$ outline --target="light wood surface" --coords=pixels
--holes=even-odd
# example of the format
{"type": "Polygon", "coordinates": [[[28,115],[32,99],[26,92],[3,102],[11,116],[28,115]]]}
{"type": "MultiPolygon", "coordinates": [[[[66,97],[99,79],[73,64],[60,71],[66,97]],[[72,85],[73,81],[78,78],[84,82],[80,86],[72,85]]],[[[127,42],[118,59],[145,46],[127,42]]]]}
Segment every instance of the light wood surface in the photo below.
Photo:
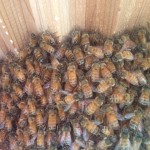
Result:
{"type": "Polygon", "coordinates": [[[107,36],[111,36],[116,33],[122,31],[126,29],[131,29],[136,26],[146,25],[147,22],[150,21],[150,0],[0,0],[0,56],[3,57],[8,50],[12,51],[15,49],[19,50],[27,44],[29,34],[32,32],[36,33],[41,32],[48,29],[53,32],[57,32],[57,35],[61,38],[67,34],[72,28],[77,27],[89,29],[93,29],[101,32],[107,36]]]}

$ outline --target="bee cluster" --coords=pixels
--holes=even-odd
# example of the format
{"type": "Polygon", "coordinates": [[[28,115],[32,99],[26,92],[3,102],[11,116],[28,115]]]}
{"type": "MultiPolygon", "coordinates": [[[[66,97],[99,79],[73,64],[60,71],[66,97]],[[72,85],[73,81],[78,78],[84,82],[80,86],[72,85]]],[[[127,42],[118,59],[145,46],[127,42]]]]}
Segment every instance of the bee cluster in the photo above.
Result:
{"type": "Polygon", "coordinates": [[[0,144],[0,148],[5,149],[19,150],[23,149],[76,150],[103,150],[112,149],[119,150],[124,149],[129,150],[150,149],[150,41],[149,32],[143,28],[135,32],[133,37],[126,34],[110,39],[106,39],[96,32],[89,32],[77,30],[72,31],[66,39],[62,43],[58,42],[58,38],[47,31],[39,35],[31,34],[28,46],[18,52],[20,53],[16,56],[9,52],[7,60],[1,60],[0,67],[0,144]]]}

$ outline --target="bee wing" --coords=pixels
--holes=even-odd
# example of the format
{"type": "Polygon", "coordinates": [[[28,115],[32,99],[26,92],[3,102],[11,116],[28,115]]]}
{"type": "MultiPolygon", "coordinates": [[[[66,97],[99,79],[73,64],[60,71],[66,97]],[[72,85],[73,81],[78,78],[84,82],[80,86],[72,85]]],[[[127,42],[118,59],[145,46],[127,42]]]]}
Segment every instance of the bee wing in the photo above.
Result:
{"type": "Polygon", "coordinates": [[[128,113],[124,116],[125,120],[128,120],[132,118],[135,114],[133,113],[128,113]]]}
{"type": "Polygon", "coordinates": [[[85,142],[87,142],[89,138],[89,134],[87,130],[85,129],[83,129],[83,138],[85,142]]]}
{"type": "Polygon", "coordinates": [[[126,118],[122,115],[118,113],[117,112],[117,116],[116,114],[118,120],[120,121],[124,121],[125,119],[126,118]]]}

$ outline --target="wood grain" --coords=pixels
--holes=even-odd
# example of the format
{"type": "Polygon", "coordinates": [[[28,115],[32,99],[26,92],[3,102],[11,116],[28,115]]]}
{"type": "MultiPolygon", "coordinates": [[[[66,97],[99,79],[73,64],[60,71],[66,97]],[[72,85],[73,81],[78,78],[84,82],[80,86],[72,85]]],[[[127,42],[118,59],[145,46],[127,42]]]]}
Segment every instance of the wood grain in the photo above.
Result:
{"type": "Polygon", "coordinates": [[[150,4],[150,0],[88,0],[28,0],[0,0],[0,18],[4,24],[2,25],[0,22],[0,28],[1,32],[0,37],[0,56],[4,55],[4,51],[18,49],[18,50],[25,46],[28,40],[28,37],[31,32],[36,33],[41,32],[48,29],[52,32],[56,32],[61,38],[69,33],[71,29],[79,27],[82,29],[92,30],[96,30],[101,32],[107,36],[111,36],[126,29],[131,29],[137,26],[147,25],[146,24],[150,19],[150,10],[149,12],[150,4]],[[14,43],[10,46],[10,40],[14,43]],[[7,37],[4,33],[8,32],[7,37]],[[3,27],[1,26],[5,26],[5,30],[3,27]]]}

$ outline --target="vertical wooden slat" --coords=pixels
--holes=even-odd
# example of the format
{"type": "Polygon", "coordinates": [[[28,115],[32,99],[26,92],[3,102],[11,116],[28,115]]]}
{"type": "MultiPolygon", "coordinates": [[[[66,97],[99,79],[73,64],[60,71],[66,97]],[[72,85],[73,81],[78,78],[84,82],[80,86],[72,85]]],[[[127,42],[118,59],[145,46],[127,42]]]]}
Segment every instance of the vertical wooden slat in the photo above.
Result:
{"type": "Polygon", "coordinates": [[[120,10],[118,14],[116,22],[117,22],[114,30],[115,33],[119,31],[122,31],[126,29],[129,24],[130,23],[128,23],[132,15],[132,13],[135,8],[136,2],[138,0],[125,0],[127,1],[122,0],[120,4],[120,10]]]}
{"type": "Polygon", "coordinates": [[[70,1],[69,2],[69,19],[70,25],[70,29],[71,31],[74,27],[75,29],[75,23],[76,25],[75,21],[76,15],[76,0],[72,0],[70,1]]]}
{"type": "Polygon", "coordinates": [[[29,1],[30,0],[22,0],[24,1],[20,0],[22,1],[19,0],[20,4],[20,9],[22,10],[23,18],[24,18],[23,25],[24,23],[27,28],[28,34],[34,32],[32,33],[37,33],[37,28],[34,17],[33,16],[33,15],[29,1]]]}
{"type": "Polygon", "coordinates": [[[3,20],[4,24],[6,27],[10,37],[13,41],[15,46],[18,47],[18,44],[15,35],[14,37],[14,33],[13,28],[12,28],[9,20],[5,9],[1,1],[0,6],[0,18],[3,20]]]}
{"type": "Polygon", "coordinates": [[[3,5],[7,14],[8,20],[10,22],[10,26],[13,31],[15,37],[18,45],[19,47],[20,48],[21,48],[22,42],[21,37],[19,31],[19,26],[17,26],[17,22],[18,22],[15,17],[14,15],[13,8],[11,5],[12,0],[11,2],[8,0],[4,0],[6,1],[2,0],[3,5]]]}
{"type": "Polygon", "coordinates": [[[76,0],[75,10],[76,10],[75,25],[80,27],[84,29],[85,28],[86,14],[86,0],[76,0]]]}
{"type": "Polygon", "coordinates": [[[86,19],[85,17],[86,20],[85,25],[87,29],[91,29],[95,28],[95,26],[99,17],[95,17],[100,15],[98,13],[100,9],[98,8],[99,6],[99,0],[93,0],[92,4],[90,1],[91,0],[87,0],[86,5],[86,19]]]}

